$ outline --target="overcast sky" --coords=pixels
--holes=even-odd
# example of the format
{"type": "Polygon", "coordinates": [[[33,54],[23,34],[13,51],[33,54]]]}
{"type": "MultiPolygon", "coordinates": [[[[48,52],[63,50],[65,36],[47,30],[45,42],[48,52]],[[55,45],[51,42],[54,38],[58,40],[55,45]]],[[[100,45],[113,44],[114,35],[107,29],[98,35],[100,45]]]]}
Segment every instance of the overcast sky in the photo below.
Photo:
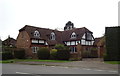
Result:
{"type": "Polygon", "coordinates": [[[18,30],[26,25],[30,25],[44,28],[48,28],[52,29],[59,28],[64,28],[65,24],[69,21],[71,21],[73,22],[75,27],[79,28],[81,27],[85,27],[92,31],[95,38],[96,37],[100,37],[104,35],[106,25],[107,26],[118,26],[118,1],[120,0],[0,0],[0,38],[3,40],[7,38],[8,36],[9,35],[14,38],[16,39],[19,32],[18,30]]]}

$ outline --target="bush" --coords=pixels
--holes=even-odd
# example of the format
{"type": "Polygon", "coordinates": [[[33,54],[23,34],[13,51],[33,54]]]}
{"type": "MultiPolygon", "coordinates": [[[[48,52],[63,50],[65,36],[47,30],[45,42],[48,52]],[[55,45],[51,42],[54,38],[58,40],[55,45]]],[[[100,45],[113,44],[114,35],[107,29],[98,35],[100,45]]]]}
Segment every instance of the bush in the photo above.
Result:
{"type": "Polygon", "coordinates": [[[50,59],[57,59],[57,49],[52,49],[50,52],[50,59]]]}
{"type": "Polygon", "coordinates": [[[49,49],[45,47],[42,47],[38,50],[37,55],[39,59],[49,59],[50,55],[50,53],[49,49]]]}
{"type": "Polygon", "coordinates": [[[54,48],[59,50],[60,49],[64,49],[65,47],[65,46],[61,44],[57,44],[54,46],[56,47],[54,48]]]}
{"type": "Polygon", "coordinates": [[[69,60],[70,56],[70,49],[67,47],[61,44],[58,44],[54,47],[58,50],[57,53],[57,59],[60,60],[69,60]]]}
{"type": "Polygon", "coordinates": [[[24,59],[25,57],[25,49],[19,48],[18,48],[14,50],[14,57],[20,59],[24,59]]]}
{"type": "Polygon", "coordinates": [[[1,54],[2,56],[2,60],[13,59],[13,53],[12,55],[13,49],[14,48],[7,47],[3,47],[2,50],[1,54]]]}
{"type": "Polygon", "coordinates": [[[2,60],[4,60],[13,59],[13,55],[11,51],[5,51],[7,52],[2,52],[2,60]]]}
{"type": "Polygon", "coordinates": [[[120,51],[119,53],[120,49],[120,45],[119,47],[120,43],[120,38],[119,40],[120,36],[120,27],[106,27],[105,33],[106,47],[106,56],[104,58],[105,61],[120,61],[120,51]]]}

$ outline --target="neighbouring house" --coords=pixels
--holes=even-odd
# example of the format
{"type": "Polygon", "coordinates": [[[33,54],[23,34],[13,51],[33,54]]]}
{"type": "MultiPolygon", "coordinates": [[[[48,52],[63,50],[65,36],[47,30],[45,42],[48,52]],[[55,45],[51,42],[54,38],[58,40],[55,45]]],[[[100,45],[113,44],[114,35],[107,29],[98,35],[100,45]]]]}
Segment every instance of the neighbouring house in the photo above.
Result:
{"type": "Polygon", "coordinates": [[[98,52],[98,56],[99,58],[103,58],[104,57],[105,49],[105,36],[102,37],[96,38],[95,39],[94,46],[97,47],[98,52]]]}
{"type": "Polygon", "coordinates": [[[8,38],[3,41],[2,42],[3,47],[4,46],[11,47],[16,47],[16,40],[15,39],[10,37],[9,35],[8,38]]]}
{"type": "Polygon", "coordinates": [[[16,44],[17,48],[24,48],[26,51],[26,56],[28,57],[37,58],[36,55],[37,51],[39,47],[48,47],[52,49],[57,44],[63,44],[69,47],[70,47],[71,51],[71,55],[75,55],[73,56],[74,58],[76,54],[78,54],[76,46],[79,44],[82,45],[83,49],[84,50],[85,50],[89,51],[92,46],[93,48],[94,41],[93,32],[92,32],[85,27],[79,28],[75,28],[73,23],[70,21],[68,21],[65,26],[64,29],[64,31],[53,30],[51,29],[43,28],[27,25],[26,25],[22,28],[19,30],[19,33],[17,38],[17,42],[16,44]]]}

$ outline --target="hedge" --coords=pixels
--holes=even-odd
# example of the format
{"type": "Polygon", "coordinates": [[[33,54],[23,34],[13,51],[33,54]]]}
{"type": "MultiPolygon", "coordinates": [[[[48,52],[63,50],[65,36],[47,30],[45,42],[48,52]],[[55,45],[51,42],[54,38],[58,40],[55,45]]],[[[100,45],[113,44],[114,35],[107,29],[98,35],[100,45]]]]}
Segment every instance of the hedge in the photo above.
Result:
{"type": "Polygon", "coordinates": [[[4,52],[2,52],[2,60],[4,60],[13,59],[13,55],[12,52],[8,51],[4,52]]]}
{"type": "Polygon", "coordinates": [[[50,59],[56,60],[57,58],[57,49],[51,49],[50,54],[50,59]]]}
{"type": "Polygon", "coordinates": [[[49,59],[50,55],[50,52],[48,48],[46,47],[43,47],[39,48],[39,49],[37,53],[38,58],[41,59],[49,59]]]}
{"type": "Polygon", "coordinates": [[[21,48],[16,48],[14,51],[14,57],[20,59],[25,59],[25,49],[21,48]]]}
{"type": "Polygon", "coordinates": [[[3,49],[1,53],[2,57],[2,61],[3,60],[13,59],[14,58],[13,53],[12,53],[14,49],[12,48],[7,47],[3,47],[3,49]]]}
{"type": "Polygon", "coordinates": [[[120,59],[120,45],[119,47],[120,43],[120,39],[119,41],[120,35],[120,27],[106,27],[105,33],[106,43],[106,54],[104,58],[105,61],[119,61],[120,59]]]}
{"type": "Polygon", "coordinates": [[[60,60],[69,60],[70,56],[70,49],[68,47],[61,44],[58,44],[54,47],[58,50],[57,53],[57,59],[60,60]]]}

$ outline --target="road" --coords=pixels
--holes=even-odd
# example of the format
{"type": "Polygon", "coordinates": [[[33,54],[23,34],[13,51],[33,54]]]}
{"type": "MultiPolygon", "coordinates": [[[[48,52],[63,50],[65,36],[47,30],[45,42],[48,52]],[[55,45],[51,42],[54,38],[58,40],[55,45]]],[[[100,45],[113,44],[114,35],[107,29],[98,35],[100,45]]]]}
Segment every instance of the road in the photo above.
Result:
{"type": "Polygon", "coordinates": [[[2,64],[2,73],[5,74],[118,74],[118,72],[116,71],[114,71],[110,70],[112,71],[108,70],[110,71],[106,70],[93,69],[85,68],[71,67],[67,67],[63,66],[65,67],[61,66],[52,66],[38,65],[31,65],[17,64],[2,64]]]}

